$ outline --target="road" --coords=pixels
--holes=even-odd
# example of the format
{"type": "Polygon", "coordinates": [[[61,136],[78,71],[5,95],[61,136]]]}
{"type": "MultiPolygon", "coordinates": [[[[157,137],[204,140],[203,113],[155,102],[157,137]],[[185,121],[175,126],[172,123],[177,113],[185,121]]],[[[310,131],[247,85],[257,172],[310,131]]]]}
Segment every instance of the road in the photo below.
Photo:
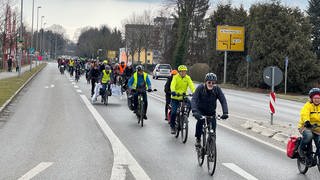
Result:
{"type": "MultiPolygon", "coordinates": [[[[83,78],[77,84],[67,75],[59,75],[56,63],[50,63],[20,94],[8,108],[5,118],[0,118],[0,175],[0,179],[15,179],[31,177],[35,179],[163,179],[212,179],[207,173],[206,166],[198,167],[194,147],[194,136],[195,120],[191,116],[189,138],[186,144],[181,144],[180,139],[176,139],[170,134],[168,125],[164,120],[163,85],[165,80],[152,80],[153,87],[158,89],[158,92],[149,94],[148,119],[142,129],[138,124],[135,116],[127,107],[125,98],[111,96],[108,107],[97,102],[93,106],[90,102],[90,87],[83,78]]],[[[298,174],[295,160],[288,159],[283,152],[242,135],[222,126],[218,126],[217,133],[218,162],[214,179],[291,179],[320,179],[320,174],[316,168],[310,169],[306,176],[298,174]]],[[[268,96],[231,90],[224,90],[229,103],[231,118],[236,119],[236,116],[253,119],[258,118],[268,118],[268,113],[264,116],[267,106],[268,96]]],[[[278,100],[279,118],[287,123],[293,123],[291,116],[295,118],[296,114],[291,112],[301,107],[299,103],[278,100]]]]}

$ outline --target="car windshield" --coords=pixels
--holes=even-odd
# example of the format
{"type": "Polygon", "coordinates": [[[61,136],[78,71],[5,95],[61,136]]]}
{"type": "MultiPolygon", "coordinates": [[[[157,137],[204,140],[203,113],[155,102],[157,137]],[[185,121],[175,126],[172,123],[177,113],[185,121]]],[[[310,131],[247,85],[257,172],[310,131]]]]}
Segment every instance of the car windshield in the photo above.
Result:
{"type": "Polygon", "coordinates": [[[171,69],[171,66],[169,65],[159,65],[159,69],[171,69]]]}

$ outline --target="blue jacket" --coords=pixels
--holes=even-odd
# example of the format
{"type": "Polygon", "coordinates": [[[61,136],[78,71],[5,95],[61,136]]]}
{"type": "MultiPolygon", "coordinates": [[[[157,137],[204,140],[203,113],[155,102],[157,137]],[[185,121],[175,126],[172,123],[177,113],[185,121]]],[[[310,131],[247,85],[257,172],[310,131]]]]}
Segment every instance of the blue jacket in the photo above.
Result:
{"type": "MultiPolygon", "coordinates": [[[[138,73],[137,88],[144,88],[146,87],[145,84],[143,75],[139,75],[138,73]]],[[[129,79],[128,83],[128,87],[132,89],[133,87],[132,88],[134,81],[134,76],[133,76],[129,79]]],[[[151,80],[150,82],[149,76],[147,76],[146,81],[148,88],[151,89],[151,80]]]]}

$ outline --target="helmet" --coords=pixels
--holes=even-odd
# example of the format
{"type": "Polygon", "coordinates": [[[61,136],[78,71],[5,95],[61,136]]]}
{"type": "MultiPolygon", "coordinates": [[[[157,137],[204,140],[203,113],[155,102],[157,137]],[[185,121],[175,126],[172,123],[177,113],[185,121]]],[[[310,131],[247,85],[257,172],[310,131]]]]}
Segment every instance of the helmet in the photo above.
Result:
{"type": "Polygon", "coordinates": [[[308,93],[310,98],[311,98],[315,95],[317,94],[320,95],[320,88],[313,88],[308,92],[310,93],[308,93]]]}
{"type": "Polygon", "coordinates": [[[137,67],[136,65],[136,71],[140,71],[143,70],[143,66],[142,65],[138,65],[137,67]]]}
{"type": "Polygon", "coordinates": [[[106,60],[104,60],[103,63],[106,64],[109,62],[106,60]]]}
{"type": "Polygon", "coordinates": [[[171,73],[171,75],[175,75],[179,73],[178,72],[177,70],[172,70],[171,73]]]}
{"type": "Polygon", "coordinates": [[[124,60],[123,62],[122,60],[120,64],[122,65],[125,64],[124,60]]]}
{"type": "Polygon", "coordinates": [[[178,71],[187,71],[188,70],[186,66],[185,65],[181,65],[178,67],[178,71]]]}
{"type": "Polygon", "coordinates": [[[208,81],[212,81],[216,82],[217,81],[217,77],[216,74],[212,73],[207,73],[204,80],[206,81],[204,82],[208,81]]]}
{"type": "Polygon", "coordinates": [[[105,67],[105,71],[106,69],[107,71],[111,69],[109,65],[106,65],[105,67]]]}

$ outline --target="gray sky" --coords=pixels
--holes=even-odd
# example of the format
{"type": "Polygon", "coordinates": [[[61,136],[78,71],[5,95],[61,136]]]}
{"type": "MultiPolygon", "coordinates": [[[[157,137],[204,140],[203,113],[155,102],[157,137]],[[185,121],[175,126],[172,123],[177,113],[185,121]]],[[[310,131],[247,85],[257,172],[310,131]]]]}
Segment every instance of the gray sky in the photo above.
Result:
{"type": "MultiPolygon", "coordinates": [[[[37,17],[37,6],[42,6],[39,12],[39,29],[41,22],[41,16],[45,16],[44,21],[47,23],[45,27],[55,24],[61,24],[67,31],[67,36],[69,39],[76,40],[74,35],[77,30],[86,26],[99,27],[104,24],[112,28],[116,27],[122,30],[122,21],[127,18],[133,13],[140,14],[145,10],[150,10],[156,14],[163,6],[163,0],[35,0],[34,29],[36,29],[37,17]]],[[[24,20],[31,28],[32,14],[32,0],[24,0],[24,20]]],[[[297,6],[302,9],[306,9],[308,5],[308,0],[282,0],[283,4],[290,6],[297,6]]],[[[260,2],[260,0],[231,0],[232,4],[236,6],[240,4],[244,4],[245,8],[248,9],[252,3],[260,2]]],[[[218,1],[212,0],[211,1],[212,8],[216,5],[218,1]]],[[[220,0],[223,2],[227,2],[230,0],[220,0]]]]}

